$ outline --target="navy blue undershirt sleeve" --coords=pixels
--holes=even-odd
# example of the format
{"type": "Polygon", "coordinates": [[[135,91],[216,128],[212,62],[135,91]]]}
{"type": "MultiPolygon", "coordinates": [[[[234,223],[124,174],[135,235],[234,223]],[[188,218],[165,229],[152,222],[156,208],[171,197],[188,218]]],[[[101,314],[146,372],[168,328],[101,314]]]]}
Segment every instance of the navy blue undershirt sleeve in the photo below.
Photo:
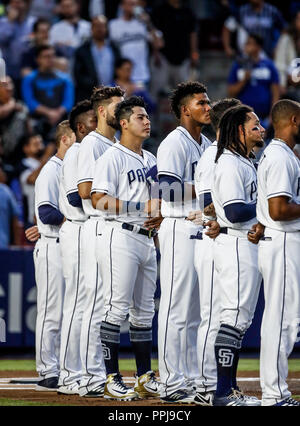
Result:
{"type": "Polygon", "coordinates": [[[80,196],[79,195],[78,191],[74,192],[73,192],[67,195],[68,200],[69,204],[73,206],[74,207],[78,207],[82,208],[82,200],[80,196]]]}
{"type": "Polygon", "coordinates": [[[162,199],[167,202],[178,202],[183,200],[184,198],[184,186],[179,179],[166,175],[160,175],[159,178],[159,184],[160,188],[159,193],[159,198],[162,199]]]}
{"type": "Polygon", "coordinates": [[[256,204],[232,203],[224,207],[225,214],[227,219],[232,223],[237,223],[246,222],[256,217],[256,204]]]}
{"type": "Polygon", "coordinates": [[[52,225],[60,225],[63,221],[64,217],[61,212],[52,206],[47,204],[39,207],[38,206],[38,211],[39,217],[41,221],[43,224],[52,225]]]}
{"type": "Polygon", "coordinates": [[[211,193],[204,193],[204,208],[211,204],[213,202],[212,199],[211,193]]]}

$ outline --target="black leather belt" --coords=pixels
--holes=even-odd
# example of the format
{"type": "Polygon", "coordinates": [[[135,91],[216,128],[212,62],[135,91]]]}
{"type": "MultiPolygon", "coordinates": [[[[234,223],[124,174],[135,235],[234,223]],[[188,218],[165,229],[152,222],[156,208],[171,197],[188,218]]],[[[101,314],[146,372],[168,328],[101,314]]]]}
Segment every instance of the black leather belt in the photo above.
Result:
{"type": "MultiPolygon", "coordinates": [[[[157,234],[157,230],[155,229],[147,230],[142,228],[136,233],[147,236],[148,238],[152,238],[156,236],[157,234]]],[[[126,223],[122,223],[122,229],[128,230],[129,231],[133,231],[135,227],[133,225],[126,223]]]]}
{"type": "Polygon", "coordinates": [[[226,227],[221,227],[219,232],[223,234],[228,234],[228,228],[226,227]]]}

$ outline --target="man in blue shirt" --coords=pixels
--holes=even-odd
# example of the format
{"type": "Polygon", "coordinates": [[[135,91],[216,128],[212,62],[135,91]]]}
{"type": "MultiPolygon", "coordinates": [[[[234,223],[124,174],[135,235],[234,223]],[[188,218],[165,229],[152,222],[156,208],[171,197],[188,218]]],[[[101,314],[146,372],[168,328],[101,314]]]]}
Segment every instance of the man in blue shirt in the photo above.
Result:
{"type": "Polygon", "coordinates": [[[280,11],[274,6],[263,0],[248,0],[245,4],[239,7],[233,15],[228,17],[225,21],[222,34],[222,38],[225,51],[229,56],[233,56],[234,52],[231,46],[231,33],[236,31],[237,41],[237,45],[239,52],[243,51],[247,35],[254,33],[262,37],[263,43],[263,49],[268,56],[272,57],[280,34],[286,26],[286,24],[280,11]]]}
{"type": "Polygon", "coordinates": [[[19,245],[20,243],[20,227],[19,223],[18,218],[19,211],[17,203],[12,191],[10,189],[6,184],[6,176],[2,169],[1,164],[0,166],[0,229],[0,249],[8,248],[10,244],[19,245]]]}
{"type": "Polygon", "coordinates": [[[14,81],[17,87],[17,91],[19,90],[21,59],[25,46],[24,41],[32,31],[32,28],[36,18],[28,14],[29,0],[9,0],[6,11],[6,15],[0,18],[0,48],[6,63],[6,69],[7,73],[14,81]]]}
{"type": "Polygon", "coordinates": [[[272,60],[265,57],[262,53],[262,49],[263,41],[261,37],[253,34],[250,34],[245,45],[244,51],[245,55],[241,60],[234,62],[228,80],[228,96],[237,98],[243,103],[252,107],[260,119],[263,127],[267,127],[269,123],[269,116],[272,105],[279,100],[279,74],[272,60]]]}
{"type": "Polygon", "coordinates": [[[54,66],[55,52],[54,48],[48,45],[44,45],[37,48],[36,60],[38,65],[38,69],[29,74],[23,79],[22,86],[22,90],[23,98],[31,113],[38,121],[37,129],[45,138],[54,139],[50,131],[70,112],[74,103],[74,86],[70,78],[65,74],[55,70],[54,66]]]}

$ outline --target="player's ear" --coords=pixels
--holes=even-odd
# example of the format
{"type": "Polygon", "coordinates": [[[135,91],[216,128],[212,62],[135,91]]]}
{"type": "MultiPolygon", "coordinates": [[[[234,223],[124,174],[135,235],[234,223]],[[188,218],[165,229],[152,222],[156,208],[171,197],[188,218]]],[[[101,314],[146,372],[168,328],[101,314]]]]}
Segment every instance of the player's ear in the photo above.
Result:
{"type": "Polygon", "coordinates": [[[297,121],[297,116],[296,115],[292,115],[291,120],[292,124],[298,126],[297,121]]]}
{"type": "Polygon", "coordinates": [[[188,106],[185,104],[184,103],[181,107],[181,111],[182,115],[188,116],[190,115],[190,111],[188,106]]]}
{"type": "Polygon", "coordinates": [[[121,119],[120,121],[120,125],[122,129],[127,129],[128,127],[128,121],[125,119],[121,119]]]}
{"type": "Polygon", "coordinates": [[[103,116],[105,115],[105,111],[106,111],[103,105],[101,105],[99,106],[97,112],[98,110],[98,114],[99,116],[103,116]]]}
{"type": "Polygon", "coordinates": [[[66,145],[67,139],[67,135],[65,134],[61,136],[60,143],[60,147],[63,143],[63,145],[66,145]]]}

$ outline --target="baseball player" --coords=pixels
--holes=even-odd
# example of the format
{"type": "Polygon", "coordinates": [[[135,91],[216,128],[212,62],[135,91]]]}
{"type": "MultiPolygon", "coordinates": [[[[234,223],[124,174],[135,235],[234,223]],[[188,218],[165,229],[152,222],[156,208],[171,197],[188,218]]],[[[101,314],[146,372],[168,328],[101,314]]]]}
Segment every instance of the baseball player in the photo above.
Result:
{"type": "Polygon", "coordinates": [[[78,394],[81,375],[80,340],[81,324],[85,299],[84,282],[84,269],[82,264],[83,240],[83,225],[87,218],[82,207],[82,201],[78,193],[77,182],[77,166],[80,143],[85,136],[96,128],[96,117],[90,101],[86,100],[74,105],[69,118],[70,126],[76,136],[76,142],[69,149],[65,155],[61,169],[60,184],[59,207],[66,219],[59,232],[60,243],[62,255],[62,263],[65,282],[65,291],[61,337],[60,366],[59,388],[57,393],[64,394],[78,394]]]}
{"type": "Polygon", "coordinates": [[[114,115],[115,106],[123,99],[124,91],[119,87],[112,87],[104,86],[94,90],[91,99],[92,105],[97,118],[97,127],[83,139],[80,145],[78,157],[77,176],[78,191],[82,201],[84,213],[88,216],[83,228],[83,245],[84,251],[83,262],[86,297],[82,322],[80,342],[80,348],[82,367],[82,374],[79,391],[80,395],[85,395],[92,392],[92,396],[103,395],[106,378],[100,335],[100,328],[103,312],[103,294],[102,283],[95,255],[96,234],[101,230],[101,216],[99,211],[93,208],[90,197],[90,193],[93,179],[95,162],[103,153],[117,141],[115,137],[117,125],[114,115]]]}
{"type": "Polygon", "coordinates": [[[164,218],[159,231],[159,239],[161,255],[160,277],[161,293],[158,322],[158,349],[160,378],[162,383],[161,392],[161,398],[163,402],[177,403],[189,403],[194,401],[194,393],[187,391],[186,388],[190,381],[194,385],[195,378],[199,375],[197,361],[197,333],[200,321],[199,300],[199,292],[196,271],[194,265],[194,255],[195,239],[189,238],[202,229],[201,225],[193,223],[195,215],[190,213],[198,209],[194,185],[194,175],[197,163],[203,153],[211,143],[201,132],[203,126],[210,123],[210,103],[205,86],[198,82],[186,82],[178,85],[171,98],[172,109],[181,124],[164,139],[158,148],[157,159],[158,174],[162,198],[162,214],[164,218]]]}
{"type": "Polygon", "coordinates": [[[37,288],[36,350],[36,368],[42,380],[37,383],[36,390],[57,390],[60,367],[59,356],[64,288],[64,280],[62,270],[60,245],[59,240],[59,229],[64,220],[64,216],[59,209],[59,178],[62,161],[67,150],[74,142],[75,136],[69,126],[69,121],[63,121],[57,126],[56,135],[57,153],[46,164],[42,169],[35,183],[35,213],[40,237],[37,242],[33,253],[35,269],[35,276],[37,288]]]}
{"type": "Polygon", "coordinates": [[[258,167],[258,192],[257,215],[259,222],[265,226],[264,236],[260,239],[258,252],[259,266],[264,282],[265,307],[263,317],[261,332],[261,347],[260,368],[263,406],[300,406],[300,403],[292,398],[286,382],[288,374],[288,357],[291,353],[299,332],[300,314],[300,271],[299,267],[300,237],[300,163],[293,150],[296,144],[300,144],[300,103],[289,100],[281,100],[274,105],[272,111],[272,118],[275,134],[274,138],[264,151],[258,167]]]}
{"type": "MultiPolygon", "coordinates": [[[[195,267],[198,275],[201,319],[198,335],[197,350],[199,371],[201,375],[196,379],[197,391],[195,398],[195,404],[206,406],[212,405],[217,383],[217,372],[214,349],[214,344],[217,332],[219,328],[219,314],[218,283],[214,266],[213,251],[214,241],[209,232],[199,232],[195,237],[195,258],[194,256],[195,267]]],[[[195,192],[200,203],[200,207],[204,214],[203,218],[204,223],[215,219],[215,213],[208,211],[212,205],[211,191],[213,172],[215,164],[215,159],[217,151],[217,140],[204,151],[198,162],[195,173],[195,192]]],[[[224,112],[230,108],[242,104],[239,100],[233,98],[229,99],[223,99],[215,103],[210,111],[211,124],[218,138],[218,128],[220,120],[224,112]]]]}
{"type": "Polygon", "coordinates": [[[153,238],[156,231],[147,229],[144,225],[150,215],[154,217],[159,207],[158,191],[156,199],[151,199],[146,174],[156,163],[155,157],[150,153],[142,149],[142,143],[150,134],[150,122],[143,99],[138,97],[131,97],[117,105],[115,114],[121,128],[121,137],[120,144],[116,144],[107,150],[96,162],[92,191],[92,204],[104,214],[105,224],[97,233],[96,251],[103,281],[105,303],[103,320],[101,326],[101,338],[104,350],[107,379],[104,392],[104,398],[118,400],[130,400],[140,397],[148,397],[159,396],[159,386],[151,367],[152,331],[152,321],[154,314],[154,298],[157,270],[156,253],[153,238]],[[120,327],[129,313],[130,326],[129,333],[136,361],[137,375],[134,388],[126,387],[119,372],[118,358],[120,338],[120,327]]]}
{"type": "Polygon", "coordinates": [[[212,183],[212,198],[220,229],[220,235],[215,239],[214,248],[214,256],[215,268],[220,279],[218,280],[220,308],[220,324],[215,343],[215,353],[217,365],[217,386],[213,406],[261,405],[259,400],[254,401],[242,398],[239,392],[234,391],[236,380],[236,372],[243,336],[250,325],[253,317],[258,297],[261,281],[257,261],[257,245],[251,243],[247,238],[248,233],[256,223],[256,207],[257,185],[256,170],[249,157],[251,151],[257,142],[262,142],[263,131],[258,118],[251,108],[242,104],[230,109],[224,113],[220,121],[218,147],[212,183]]]}

